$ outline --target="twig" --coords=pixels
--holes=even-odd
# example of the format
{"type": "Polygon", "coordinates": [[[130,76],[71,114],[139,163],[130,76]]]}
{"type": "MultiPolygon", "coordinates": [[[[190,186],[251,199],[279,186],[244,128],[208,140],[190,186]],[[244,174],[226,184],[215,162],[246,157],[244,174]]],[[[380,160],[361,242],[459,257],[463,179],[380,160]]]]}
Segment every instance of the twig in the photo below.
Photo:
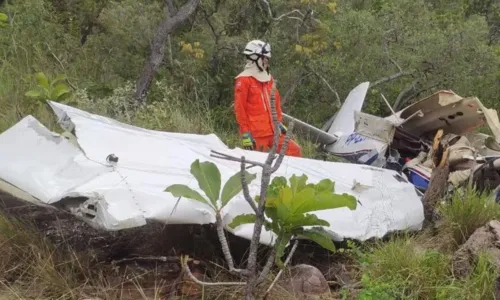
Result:
{"type": "Polygon", "coordinates": [[[189,257],[187,256],[179,258],[183,269],[189,277],[192,280],[196,283],[203,286],[242,286],[246,285],[246,282],[207,282],[201,281],[194,276],[190,270],[188,265],[187,264],[189,257]]]}
{"type": "Polygon", "coordinates": [[[387,57],[392,64],[393,64],[402,74],[403,70],[399,65],[390,55],[390,53],[388,47],[388,42],[389,42],[387,38],[384,38],[384,51],[387,57]]]}
{"type": "Polygon", "coordinates": [[[276,172],[279,168],[281,165],[285,155],[285,153],[288,147],[294,127],[294,120],[292,119],[289,124],[289,125],[279,156],[271,170],[272,173],[276,172]]]}
{"type": "Polygon", "coordinates": [[[336,90],[330,85],[326,79],[317,72],[311,68],[309,66],[309,68],[311,71],[313,73],[322,80],[325,85],[333,92],[336,97],[336,106],[338,107],[342,106],[340,97],[336,90]]]}
{"type": "MultiPolygon", "coordinates": [[[[60,65],[64,73],[66,73],[66,69],[61,61],[55,54],[52,50],[49,44],[45,42],[45,44],[48,50],[53,57],[60,65]]],[[[75,90],[77,90],[77,87],[71,83],[71,82],[66,76],[66,80],[71,87],[75,90]]]]}
{"type": "Polygon", "coordinates": [[[126,258],[118,260],[114,260],[110,263],[113,264],[118,264],[123,262],[134,261],[141,261],[139,260],[146,261],[158,261],[170,263],[178,263],[179,259],[178,257],[157,256],[149,256],[147,257],[134,257],[126,258]]]}
{"type": "MultiPolygon", "coordinates": [[[[276,153],[279,140],[280,134],[281,133],[279,127],[277,114],[276,107],[276,101],[274,87],[271,92],[271,97],[270,102],[272,117],[274,134],[273,139],[273,144],[265,163],[265,166],[270,167],[271,167],[272,163],[275,158],[276,153]]],[[[264,168],[264,172],[262,173],[266,173],[266,168],[264,168]]],[[[262,198],[261,201],[263,201],[262,198]]],[[[270,177],[270,172],[269,175],[270,177]]]]}
{"type": "Polygon", "coordinates": [[[246,176],[245,172],[246,168],[245,163],[245,158],[246,157],[242,156],[241,161],[241,181],[243,193],[246,200],[254,211],[256,213],[258,213],[257,207],[250,194],[248,184],[246,180],[246,176]]]}
{"type": "Polygon", "coordinates": [[[216,217],[216,224],[218,237],[221,244],[221,246],[224,256],[229,268],[229,272],[236,275],[241,275],[245,276],[249,274],[243,270],[234,268],[234,261],[231,254],[230,250],[229,245],[225,236],[224,229],[222,221],[222,219],[219,212],[217,212],[216,217]]]}
{"type": "Polygon", "coordinates": [[[401,77],[412,75],[413,73],[409,71],[402,71],[395,74],[381,78],[370,84],[370,88],[377,86],[381,84],[395,80],[401,77]]]}
{"type": "MultiPolygon", "coordinates": [[[[275,278],[265,293],[263,299],[265,300],[274,286],[277,282],[281,276],[281,275],[283,272],[284,268],[280,270],[275,278]]],[[[296,240],[291,250],[284,263],[285,268],[286,267],[290,261],[298,245],[298,240],[296,240]]]]}
{"type": "Polygon", "coordinates": [[[277,251],[278,245],[282,242],[282,238],[278,237],[272,249],[270,254],[269,255],[265,265],[261,272],[256,284],[258,285],[262,283],[266,278],[270,271],[274,263],[277,251]]]}
{"type": "MultiPolygon", "coordinates": [[[[225,159],[226,160],[238,162],[242,162],[241,158],[236,157],[229,155],[213,150],[210,151],[215,154],[213,154],[209,155],[215,158],[225,159]]],[[[249,160],[245,160],[247,164],[251,164],[249,165],[264,167],[264,164],[262,163],[249,160]]]]}

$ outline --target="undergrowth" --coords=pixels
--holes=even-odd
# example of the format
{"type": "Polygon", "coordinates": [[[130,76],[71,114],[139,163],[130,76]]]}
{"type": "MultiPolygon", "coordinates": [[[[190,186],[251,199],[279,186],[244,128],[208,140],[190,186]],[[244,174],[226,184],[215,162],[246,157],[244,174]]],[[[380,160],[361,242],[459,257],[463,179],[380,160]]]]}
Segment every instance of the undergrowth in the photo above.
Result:
{"type": "MultiPolygon", "coordinates": [[[[494,197],[488,193],[480,193],[470,187],[458,190],[452,194],[449,201],[443,203],[439,208],[439,212],[442,217],[441,230],[441,234],[444,238],[448,238],[449,247],[453,249],[464,243],[476,229],[485,225],[491,220],[500,218],[500,205],[496,203],[494,197]]],[[[442,240],[443,245],[446,242],[442,240]]]]}
{"type": "MultiPolygon", "coordinates": [[[[359,258],[363,274],[361,280],[363,287],[356,299],[364,300],[373,299],[387,300],[392,299],[437,299],[441,300],[450,299],[478,299],[494,299],[495,282],[499,274],[488,256],[483,254],[479,256],[471,274],[461,281],[453,277],[451,270],[452,253],[441,252],[433,249],[424,249],[418,242],[418,237],[403,236],[394,238],[385,243],[380,242],[376,244],[371,252],[362,254],[359,258]]],[[[346,300],[348,296],[344,290],[346,300]]]]}

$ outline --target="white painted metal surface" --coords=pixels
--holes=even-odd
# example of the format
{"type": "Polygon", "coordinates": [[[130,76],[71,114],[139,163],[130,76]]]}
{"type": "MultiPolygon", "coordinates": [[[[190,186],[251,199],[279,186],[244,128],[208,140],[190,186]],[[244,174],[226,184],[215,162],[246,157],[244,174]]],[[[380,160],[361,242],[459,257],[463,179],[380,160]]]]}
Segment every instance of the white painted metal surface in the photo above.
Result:
{"type": "MultiPolygon", "coordinates": [[[[207,135],[185,134],[154,131],[121,123],[115,120],[83,111],[66,105],[50,102],[63,127],[70,129],[74,128],[79,148],[71,143],[61,135],[51,132],[30,115],[0,135],[0,179],[9,183],[30,194],[44,204],[57,204],[71,211],[74,215],[97,228],[116,230],[144,225],[148,220],[172,224],[203,224],[215,222],[215,218],[209,207],[186,198],[179,201],[164,189],[171,184],[186,184],[203,193],[189,172],[191,163],[195,160],[216,162],[220,169],[223,182],[239,170],[239,163],[227,161],[210,157],[210,149],[236,156],[244,155],[251,160],[264,161],[268,154],[240,149],[230,149],[214,134],[207,135]],[[119,158],[118,163],[110,163],[106,159],[112,153],[119,158]]],[[[350,238],[361,240],[383,236],[390,231],[403,230],[420,230],[423,219],[423,207],[413,185],[407,182],[393,171],[363,165],[329,162],[302,158],[286,157],[275,176],[307,175],[312,183],[327,177],[336,182],[336,192],[353,194],[359,201],[358,208],[354,211],[344,208],[316,212],[317,216],[328,221],[330,225],[327,229],[335,240],[350,238]]],[[[227,224],[238,214],[252,212],[242,195],[237,195],[223,211],[223,220],[227,224]]],[[[230,231],[239,236],[250,239],[254,224],[247,224],[230,231]]],[[[249,188],[254,196],[259,191],[260,175],[259,170],[249,169],[259,175],[249,188]]],[[[272,234],[264,231],[261,242],[267,244],[271,243],[272,234]]]]}

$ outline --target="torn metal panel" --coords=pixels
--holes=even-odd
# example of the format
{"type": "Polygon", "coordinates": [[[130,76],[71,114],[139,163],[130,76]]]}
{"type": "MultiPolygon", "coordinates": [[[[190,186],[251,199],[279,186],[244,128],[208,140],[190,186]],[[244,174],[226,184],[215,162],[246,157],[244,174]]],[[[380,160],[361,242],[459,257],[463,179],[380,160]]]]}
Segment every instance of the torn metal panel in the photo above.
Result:
{"type": "Polygon", "coordinates": [[[397,117],[405,119],[420,110],[423,114],[423,117],[415,117],[403,124],[402,128],[407,132],[417,136],[427,136],[431,137],[438,129],[442,128],[445,134],[450,133],[461,135],[468,133],[485,124],[485,118],[483,113],[480,109],[479,104],[474,97],[470,98],[463,98],[450,91],[440,91],[415,103],[398,112],[397,117]]]}
{"type": "MultiPolygon", "coordinates": [[[[212,158],[209,151],[215,150],[239,157],[243,155],[251,160],[264,161],[268,153],[238,149],[230,149],[214,134],[207,135],[187,134],[154,131],[121,123],[115,120],[83,111],[63,104],[49,102],[66,129],[74,132],[77,144],[60,135],[51,132],[30,115],[0,135],[0,178],[44,203],[65,209],[94,227],[109,230],[118,230],[145,225],[148,220],[171,224],[206,224],[215,222],[215,215],[207,205],[187,199],[179,200],[163,190],[171,184],[185,184],[203,194],[190,172],[190,165],[194,160],[211,161],[218,164],[223,182],[239,170],[239,163],[212,158]],[[108,160],[112,153],[118,161],[108,160]]],[[[354,195],[359,201],[358,208],[353,211],[343,208],[320,211],[315,214],[331,223],[326,228],[337,241],[346,238],[362,240],[383,236],[390,232],[398,230],[420,230],[423,220],[423,209],[420,197],[413,185],[394,171],[360,165],[330,162],[294,157],[285,157],[282,166],[274,176],[307,175],[310,182],[317,182],[325,178],[335,181],[336,192],[354,195]],[[353,189],[353,182],[357,182],[362,188],[353,189]]],[[[240,193],[221,211],[226,229],[241,237],[251,239],[254,224],[247,224],[231,229],[226,226],[236,215],[253,212],[240,193]]],[[[249,187],[251,194],[256,195],[260,190],[260,173],[256,170],[257,178],[249,187]]],[[[265,230],[260,241],[265,244],[272,244],[273,235],[265,230]]]]}
{"type": "Polygon", "coordinates": [[[360,112],[354,112],[355,127],[354,130],[358,133],[362,135],[379,141],[385,143],[390,144],[394,137],[395,131],[395,127],[393,123],[383,118],[360,112]]]}

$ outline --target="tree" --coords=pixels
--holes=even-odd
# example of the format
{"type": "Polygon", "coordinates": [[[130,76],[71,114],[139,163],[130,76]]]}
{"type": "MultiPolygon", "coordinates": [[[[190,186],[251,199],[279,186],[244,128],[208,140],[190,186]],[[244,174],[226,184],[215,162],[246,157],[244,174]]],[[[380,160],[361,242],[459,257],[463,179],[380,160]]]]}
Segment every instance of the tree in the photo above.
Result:
{"type": "Polygon", "coordinates": [[[170,34],[190,16],[194,13],[201,0],[190,0],[176,12],[172,0],[166,0],[166,9],[164,21],[158,26],[151,46],[151,53],[149,58],[146,62],[142,72],[136,84],[135,98],[138,103],[143,105],[146,100],[147,94],[152,81],[158,69],[164,58],[165,52],[165,45],[170,34]]]}

